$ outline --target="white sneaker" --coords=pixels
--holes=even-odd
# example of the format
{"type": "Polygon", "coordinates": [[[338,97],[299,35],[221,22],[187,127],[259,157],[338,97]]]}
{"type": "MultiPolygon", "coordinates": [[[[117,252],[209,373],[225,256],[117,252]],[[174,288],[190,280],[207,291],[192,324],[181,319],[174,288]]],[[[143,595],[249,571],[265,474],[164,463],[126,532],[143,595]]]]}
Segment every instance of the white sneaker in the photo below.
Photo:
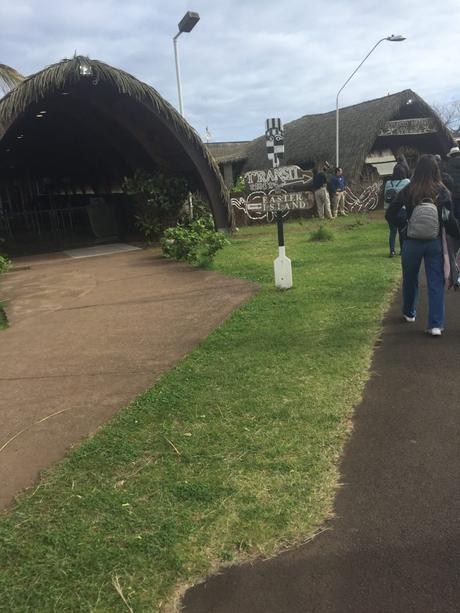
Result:
{"type": "Polygon", "coordinates": [[[425,331],[432,336],[441,336],[442,334],[442,330],[439,328],[432,328],[425,331]]]}
{"type": "Polygon", "coordinates": [[[403,313],[403,317],[406,322],[411,323],[415,322],[416,320],[415,315],[414,317],[410,317],[404,314],[403,313]]]}

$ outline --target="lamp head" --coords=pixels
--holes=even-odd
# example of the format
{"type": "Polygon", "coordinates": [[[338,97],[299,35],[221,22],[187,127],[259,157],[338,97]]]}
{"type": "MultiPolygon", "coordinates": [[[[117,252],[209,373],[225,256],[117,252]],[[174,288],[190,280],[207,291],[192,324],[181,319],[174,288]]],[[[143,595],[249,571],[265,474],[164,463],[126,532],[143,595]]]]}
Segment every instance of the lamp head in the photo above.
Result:
{"type": "Polygon", "coordinates": [[[389,36],[385,39],[391,42],[400,42],[406,40],[406,37],[405,37],[401,35],[393,35],[393,34],[389,36]]]}
{"type": "Polygon", "coordinates": [[[190,32],[195,26],[200,19],[200,15],[196,12],[188,11],[181,20],[178,25],[179,33],[186,32],[190,32]]]}

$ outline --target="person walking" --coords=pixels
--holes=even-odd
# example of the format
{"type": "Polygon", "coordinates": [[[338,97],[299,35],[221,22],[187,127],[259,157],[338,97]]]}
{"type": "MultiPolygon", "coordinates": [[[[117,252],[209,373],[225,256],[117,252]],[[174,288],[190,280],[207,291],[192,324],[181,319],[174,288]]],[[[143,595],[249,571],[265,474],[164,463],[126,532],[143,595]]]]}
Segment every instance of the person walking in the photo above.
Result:
{"type": "Polygon", "coordinates": [[[434,156],[440,170],[442,182],[451,193],[452,193],[453,187],[453,182],[452,178],[448,173],[444,171],[444,167],[441,155],[437,154],[434,155],[434,156]]]}
{"type": "MultiPolygon", "coordinates": [[[[411,181],[407,178],[398,179],[394,176],[400,174],[397,172],[395,173],[396,166],[395,166],[391,180],[386,181],[384,191],[384,211],[387,212],[391,204],[395,199],[399,191],[400,191],[410,183],[411,181]]],[[[391,258],[396,255],[395,249],[396,235],[399,234],[400,253],[402,252],[403,238],[401,232],[396,225],[387,220],[389,228],[389,257],[391,258]]],[[[399,215],[402,217],[404,210],[402,209],[399,215]]]]}
{"type": "Polygon", "coordinates": [[[315,165],[313,169],[313,189],[315,201],[317,207],[318,215],[321,220],[325,218],[330,219],[332,218],[329,194],[327,188],[327,179],[325,173],[317,169],[319,168],[315,165]]]}
{"type": "Polygon", "coordinates": [[[460,220],[460,150],[458,146],[455,147],[452,147],[447,155],[448,159],[446,164],[444,166],[444,172],[450,176],[451,182],[451,189],[455,215],[460,220]]]}
{"type": "Polygon", "coordinates": [[[332,197],[332,216],[335,218],[339,212],[340,215],[346,215],[345,207],[346,183],[345,177],[343,175],[343,171],[341,167],[336,167],[335,171],[335,175],[331,178],[330,186],[332,197]]]}
{"type": "Polygon", "coordinates": [[[450,193],[442,183],[438,165],[433,155],[422,155],[417,163],[411,182],[399,192],[387,210],[386,217],[388,222],[401,228],[406,222],[402,221],[399,216],[402,206],[406,207],[407,223],[402,251],[403,285],[403,317],[406,322],[415,322],[419,287],[419,272],[423,259],[427,280],[429,305],[427,331],[431,336],[440,336],[444,328],[444,295],[445,285],[443,247],[441,233],[443,215],[452,216],[452,201],[450,193]]]}
{"type": "Polygon", "coordinates": [[[405,179],[410,179],[410,169],[405,156],[401,154],[396,158],[397,162],[393,169],[393,178],[398,180],[405,179]]]}

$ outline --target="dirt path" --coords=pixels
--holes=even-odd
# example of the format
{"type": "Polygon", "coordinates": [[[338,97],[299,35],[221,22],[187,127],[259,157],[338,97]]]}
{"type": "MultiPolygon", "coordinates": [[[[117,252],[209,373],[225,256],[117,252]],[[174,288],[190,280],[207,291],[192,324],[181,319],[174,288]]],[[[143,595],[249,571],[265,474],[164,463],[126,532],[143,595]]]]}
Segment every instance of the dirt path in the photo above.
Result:
{"type": "Polygon", "coordinates": [[[7,312],[11,326],[0,334],[0,508],[8,505],[19,491],[34,484],[41,470],[62,458],[70,447],[93,432],[120,408],[149,386],[256,291],[256,285],[165,260],[147,251],[135,251],[130,253],[75,260],[64,257],[38,258],[18,262],[22,269],[4,276],[0,283],[0,298],[8,300],[7,312]]]}
{"type": "Polygon", "coordinates": [[[399,298],[388,315],[381,344],[376,352],[372,369],[373,375],[367,386],[364,398],[355,415],[354,430],[341,466],[342,482],[335,504],[336,519],[329,524],[328,529],[309,544],[271,560],[231,569],[186,593],[183,610],[187,613],[452,613],[460,609],[460,295],[448,293],[447,330],[443,338],[432,338],[422,334],[427,314],[423,303],[415,325],[401,323],[399,298]]]}

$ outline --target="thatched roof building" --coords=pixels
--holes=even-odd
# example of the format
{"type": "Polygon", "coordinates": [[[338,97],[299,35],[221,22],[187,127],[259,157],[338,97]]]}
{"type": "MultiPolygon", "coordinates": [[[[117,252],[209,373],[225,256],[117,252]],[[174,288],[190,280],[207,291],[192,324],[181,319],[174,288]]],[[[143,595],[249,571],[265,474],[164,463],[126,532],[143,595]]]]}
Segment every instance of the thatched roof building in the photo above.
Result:
{"type": "MultiPolygon", "coordinates": [[[[340,109],[340,163],[349,180],[356,183],[368,180],[373,168],[379,169],[379,174],[385,176],[394,164],[395,156],[400,152],[405,153],[412,164],[419,153],[446,153],[452,145],[452,136],[434,110],[419,96],[411,90],[405,90],[398,93],[340,109]]],[[[332,111],[326,113],[306,115],[285,125],[285,164],[296,164],[306,169],[311,168],[314,162],[322,163],[327,160],[331,165],[335,165],[336,113],[332,111]]],[[[238,164],[245,157],[241,172],[271,167],[266,152],[265,137],[261,136],[247,144],[244,151],[238,146],[238,164]]],[[[234,149],[229,142],[226,157],[221,156],[218,161],[222,171],[227,164],[234,164],[234,149]]]]}
{"type": "Polygon", "coordinates": [[[83,219],[74,211],[104,201],[106,217],[112,213],[111,206],[122,209],[120,202],[125,198],[120,187],[125,176],[129,176],[137,169],[165,171],[186,178],[192,191],[199,190],[208,198],[217,228],[229,228],[231,221],[228,194],[217,165],[198,135],[170,104],[154,89],[127,73],[99,61],[79,56],[57,63],[25,79],[0,100],[0,235],[34,230],[36,235],[43,236],[45,231],[73,232],[83,219]]]}

